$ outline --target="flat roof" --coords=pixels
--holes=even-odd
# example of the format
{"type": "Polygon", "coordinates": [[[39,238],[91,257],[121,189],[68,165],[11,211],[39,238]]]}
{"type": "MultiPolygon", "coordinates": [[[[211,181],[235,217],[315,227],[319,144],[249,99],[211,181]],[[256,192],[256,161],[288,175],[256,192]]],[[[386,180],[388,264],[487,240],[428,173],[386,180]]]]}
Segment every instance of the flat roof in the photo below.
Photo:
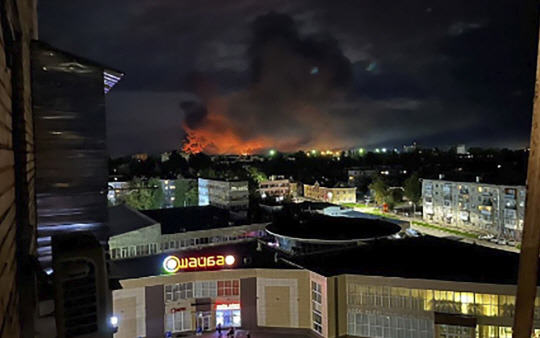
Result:
{"type": "Polygon", "coordinates": [[[309,240],[347,241],[358,240],[364,240],[389,236],[400,231],[401,227],[395,223],[385,221],[381,219],[365,218],[337,217],[321,215],[306,215],[298,219],[290,217],[277,217],[271,224],[267,226],[267,230],[274,235],[309,240]]]}
{"type": "Polygon", "coordinates": [[[73,59],[75,62],[82,63],[89,65],[94,67],[101,68],[103,72],[104,88],[104,93],[106,94],[121,80],[124,75],[121,71],[112,68],[91,60],[85,58],[75,54],[53,47],[49,44],[43,41],[39,40],[33,40],[32,43],[38,46],[42,49],[61,54],[67,58],[73,59]]]}
{"type": "Polygon", "coordinates": [[[162,234],[172,234],[190,231],[206,230],[226,227],[232,224],[231,223],[229,211],[212,206],[194,206],[192,207],[170,208],[150,210],[144,210],[140,212],[161,224],[161,230],[162,234]]]}
{"type": "Polygon", "coordinates": [[[519,261],[519,255],[514,253],[446,239],[428,236],[412,238],[377,240],[361,246],[317,254],[286,258],[305,268],[326,276],[331,276],[345,274],[352,274],[434,280],[502,284],[516,284],[519,261]]]}
{"type": "Polygon", "coordinates": [[[431,236],[391,240],[378,240],[358,247],[341,249],[330,252],[318,253],[302,256],[291,256],[261,244],[262,251],[257,250],[257,241],[208,247],[198,250],[189,250],[165,253],[158,255],[115,261],[111,261],[111,278],[121,279],[131,279],[143,277],[165,275],[162,269],[163,260],[170,255],[181,257],[213,255],[217,254],[234,255],[236,259],[235,269],[261,268],[265,269],[306,269],[327,277],[345,274],[401,278],[510,285],[516,285],[519,255],[513,253],[431,236]],[[286,260],[276,259],[276,254],[286,260]]]}
{"type": "Polygon", "coordinates": [[[132,208],[125,204],[114,206],[108,208],[110,236],[115,236],[150,226],[158,223],[157,221],[132,208]]]}
{"type": "MultiPolygon", "coordinates": [[[[153,276],[166,275],[162,267],[163,261],[167,256],[174,255],[180,258],[184,257],[218,255],[234,255],[236,260],[234,269],[260,268],[277,269],[299,269],[281,261],[275,262],[275,252],[270,250],[264,249],[260,251],[257,250],[258,243],[254,241],[234,244],[228,244],[190,250],[174,251],[152,256],[141,257],[116,261],[111,261],[111,278],[121,279],[130,279],[153,276]]],[[[202,271],[200,269],[195,271],[202,271]]]]}

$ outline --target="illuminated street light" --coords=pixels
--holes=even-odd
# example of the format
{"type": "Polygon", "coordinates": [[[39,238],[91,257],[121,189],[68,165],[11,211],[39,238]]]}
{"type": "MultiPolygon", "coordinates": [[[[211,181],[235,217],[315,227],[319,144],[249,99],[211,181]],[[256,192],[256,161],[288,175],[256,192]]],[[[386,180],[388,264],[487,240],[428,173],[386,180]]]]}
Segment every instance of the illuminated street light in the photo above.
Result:
{"type": "Polygon", "coordinates": [[[114,315],[110,317],[110,324],[114,327],[116,327],[118,325],[118,321],[119,321],[117,316],[114,315]]]}
{"type": "Polygon", "coordinates": [[[273,149],[269,151],[269,155],[272,156],[274,156],[276,154],[276,150],[273,149]]]}

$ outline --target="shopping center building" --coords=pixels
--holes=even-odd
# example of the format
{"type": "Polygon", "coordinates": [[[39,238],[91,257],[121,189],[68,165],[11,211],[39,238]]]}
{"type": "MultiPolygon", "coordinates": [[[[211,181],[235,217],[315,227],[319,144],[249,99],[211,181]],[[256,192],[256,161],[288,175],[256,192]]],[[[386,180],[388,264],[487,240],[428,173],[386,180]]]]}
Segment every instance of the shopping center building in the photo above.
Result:
{"type": "MultiPolygon", "coordinates": [[[[428,236],[395,239],[395,224],[385,226],[385,231],[378,231],[380,220],[358,220],[355,244],[347,243],[341,248],[336,247],[336,236],[327,241],[318,233],[299,231],[284,233],[291,227],[269,226],[273,239],[223,245],[117,261],[112,268],[123,288],[114,292],[114,310],[119,319],[119,329],[115,337],[161,337],[169,331],[173,337],[200,329],[213,331],[219,325],[224,328],[236,327],[251,331],[288,332],[309,336],[336,337],[510,337],[514,312],[518,256],[512,253],[428,236]],[[290,237],[301,250],[290,250],[290,246],[281,247],[290,237]],[[305,238],[307,245],[299,245],[305,238]],[[317,247],[311,244],[318,239],[317,247]]],[[[341,234],[343,224],[350,228],[352,223],[342,223],[343,219],[332,217],[333,231],[341,234]]],[[[536,299],[535,328],[540,328],[540,299],[536,299]]],[[[308,229],[310,221],[298,221],[308,229]]]]}

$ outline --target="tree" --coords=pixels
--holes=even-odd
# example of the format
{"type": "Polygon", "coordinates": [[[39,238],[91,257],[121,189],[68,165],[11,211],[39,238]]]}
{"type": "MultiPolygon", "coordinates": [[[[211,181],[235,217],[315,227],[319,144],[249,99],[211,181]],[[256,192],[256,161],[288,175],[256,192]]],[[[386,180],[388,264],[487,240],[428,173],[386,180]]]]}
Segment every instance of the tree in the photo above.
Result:
{"type": "Polygon", "coordinates": [[[421,185],[418,174],[417,173],[413,173],[412,175],[407,178],[404,182],[404,194],[412,203],[416,204],[420,201],[421,195],[421,185]]]}
{"type": "Polygon", "coordinates": [[[250,178],[255,182],[258,184],[262,182],[263,181],[268,180],[268,178],[266,174],[259,169],[255,167],[251,166],[248,166],[246,169],[250,178]]]}
{"type": "Polygon", "coordinates": [[[151,178],[147,180],[143,180],[139,178],[135,178],[130,182],[129,187],[130,191],[125,195],[125,203],[134,208],[140,210],[158,209],[163,207],[165,200],[163,189],[160,181],[156,178],[151,178]]]}
{"type": "Polygon", "coordinates": [[[369,188],[373,191],[374,195],[375,202],[380,205],[386,202],[389,196],[389,193],[388,186],[380,176],[377,176],[374,180],[369,186],[369,188]]]}
{"type": "Polygon", "coordinates": [[[173,206],[175,207],[198,206],[198,186],[196,180],[190,180],[179,177],[175,183],[175,187],[173,206]]]}

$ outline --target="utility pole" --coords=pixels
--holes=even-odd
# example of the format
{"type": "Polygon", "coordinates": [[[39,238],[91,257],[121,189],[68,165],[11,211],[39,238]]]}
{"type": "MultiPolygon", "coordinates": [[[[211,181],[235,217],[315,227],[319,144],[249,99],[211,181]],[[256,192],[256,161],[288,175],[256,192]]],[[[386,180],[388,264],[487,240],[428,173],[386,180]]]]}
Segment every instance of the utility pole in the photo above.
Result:
{"type": "Polygon", "coordinates": [[[524,225],[523,227],[522,242],[519,264],[518,282],[516,300],[516,307],[513,330],[513,338],[530,338],[532,331],[535,300],[537,287],[538,267],[540,243],[540,124],[540,99],[539,95],[540,67],[540,53],[538,53],[535,89],[530,146],[530,150],[528,164],[527,185],[527,194],[524,225]]]}

